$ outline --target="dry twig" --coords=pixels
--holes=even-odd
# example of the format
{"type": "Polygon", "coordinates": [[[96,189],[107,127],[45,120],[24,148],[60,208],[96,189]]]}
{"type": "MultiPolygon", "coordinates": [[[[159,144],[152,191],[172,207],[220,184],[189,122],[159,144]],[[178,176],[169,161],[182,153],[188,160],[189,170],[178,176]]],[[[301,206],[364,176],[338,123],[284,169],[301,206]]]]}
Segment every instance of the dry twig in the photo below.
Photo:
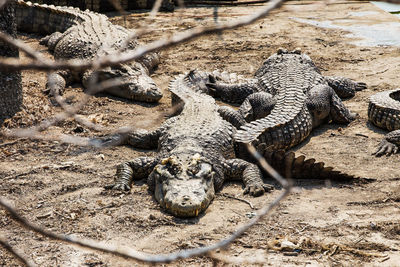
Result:
{"type": "Polygon", "coordinates": [[[227,198],[229,198],[237,200],[245,203],[249,205],[251,209],[254,209],[254,205],[249,201],[245,199],[234,196],[224,193],[221,194],[221,195],[227,198]]]}

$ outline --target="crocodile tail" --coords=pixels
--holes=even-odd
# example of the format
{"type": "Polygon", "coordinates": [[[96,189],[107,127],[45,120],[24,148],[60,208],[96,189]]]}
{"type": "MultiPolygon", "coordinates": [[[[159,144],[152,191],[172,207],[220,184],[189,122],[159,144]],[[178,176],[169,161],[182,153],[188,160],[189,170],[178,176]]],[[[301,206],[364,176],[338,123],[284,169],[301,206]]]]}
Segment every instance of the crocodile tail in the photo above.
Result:
{"type": "Polygon", "coordinates": [[[314,158],[306,159],[304,155],[296,157],[294,152],[286,152],[283,150],[276,150],[274,151],[267,151],[263,154],[268,163],[285,178],[300,179],[311,179],[328,180],[340,182],[355,182],[357,181],[362,182],[366,182],[371,181],[374,179],[361,178],[338,171],[337,171],[332,167],[325,167],[323,162],[317,162],[314,158]]]}
{"type": "Polygon", "coordinates": [[[396,89],[394,90],[386,91],[378,93],[370,97],[369,105],[368,110],[368,117],[371,122],[378,127],[386,129],[390,131],[400,129],[400,89],[396,89]]]}
{"type": "Polygon", "coordinates": [[[63,32],[72,26],[83,21],[91,19],[90,16],[104,16],[104,15],[88,11],[82,11],[78,8],[57,6],[27,2],[20,0],[16,1],[16,17],[18,30],[25,32],[45,34],[50,34],[54,32],[63,32]]]}
{"type": "Polygon", "coordinates": [[[183,82],[185,78],[185,76],[184,74],[180,74],[172,79],[169,84],[168,87],[168,89],[171,93],[171,99],[172,105],[173,107],[178,105],[181,106],[184,104],[182,103],[184,100],[181,94],[181,87],[185,86],[185,84],[183,82]]]}
{"type": "Polygon", "coordinates": [[[268,116],[245,124],[239,129],[235,135],[235,141],[242,143],[251,143],[259,138],[260,143],[264,143],[269,147],[276,149],[287,148],[291,147],[299,143],[308,136],[312,129],[312,119],[305,103],[306,95],[301,91],[289,89],[285,94],[278,95],[277,103],[268,116]]]}
{"type": "MultiPolygon", "coordinates": [[[[154,0],[137,1],[125,0],[114,1],[106,0],[35,0],[36,3],[45,4],[51,4],[61,6],[72,6],[80,8],[82,10],[88,9],[93,11],[100,12],[115,11],[122,7],[123,10],[142,9],[151,9],[156,1],[154,0]]],[[[160,10],[169,11],[174,11],[174,4],[173,0],[163,0],[161,4],[160,10]]]]}

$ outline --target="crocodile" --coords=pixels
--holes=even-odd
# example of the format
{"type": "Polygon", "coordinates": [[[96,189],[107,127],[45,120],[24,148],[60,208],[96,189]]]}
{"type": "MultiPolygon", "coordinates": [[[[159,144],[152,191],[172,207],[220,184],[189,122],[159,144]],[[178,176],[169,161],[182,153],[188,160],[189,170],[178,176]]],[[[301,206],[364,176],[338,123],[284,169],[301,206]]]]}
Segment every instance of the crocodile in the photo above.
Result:
{"type": "MultiPolygon", "coordinates": [[[[236,128],[221,117],[218,111],[219,107],[213,98],[204,92],[207,91],[206,84],[210,82],[210,77],[215,78],[215,73],[210,73],[198,71],[192,71],[187,74],[178,76],[170,83],[169,88],[172,94],[172,102],[179,107],[179,114],[166,120],[163,125],[154,131],[138,130],[125,135],[121,134],[105,138],[101,144],[116,144],[117,139],[121,144],[127,144],[137,148],[152,149],[158,149],[155,157],[140,157],[118,165],[115,179],[113,184],[105,187],[109,189],[122,190],[129,190],[133,180],[146,179],[150,191],[154,193],[155,198],[166,211],[178,217],[190,217],[197,216],[207,208],[214,197],[216,191],[221,189],[224,182],[229,179],[237,179],[242,180],[245,186],[244,192],[254,196],[259,196],[270,190],[271,186],[264,184],[260,170],[256,165],[238,157],[235,150],[235,143],[233,138],[236,128]]],[[[327,179],[346,181],[354,179],[355,177],[336,171],[320,162],[316,163],[314,159],[307,160],[302,156],[296,158],[293,152],[286,153],[282,150],[267,152],[264,155],[275,168],[287,177],[327,179]]]]}
{"type": "Polygon", "coordinates": [[[348,123],[356,118],[356,114],[349,111],[342,102],[340,97],[345,98],[354,96],[355,92],[366,88],[366,83],[358,83],[346,78],[322,75],[309,56],[297,49],[290,51],[280,48],[277,52],[268,58],[256,72],[254,77],[240,83],[230,84],[217,81],[213,79],[207,85],[209,94],[231,103],[241,104],[240,108],[236,111],[229,107],[221,107],[220,111],[221,115],[239,129],[235,135],[235,141],[242,143],[262,144],[269,149],[288,149],[302,142],[310,133],[312,129],[325,122],[333,121],[339,123],[348,123]]]}
{"type": "MultiPolygon", "coordinates": [[[[154,0],[121,0],[119,1],[103,0],[45,0],[34,0],[31,1],[40,4],[51,4],[59,6],[71,6],[80,8],[82,10],[91,10],[96,12],[100,12],[115,11],[116,7],[120,7],[124,10],[149,9],[151,9],[156,1],[154,0]],[[113,2],[118,2],[114,5],[113,2]]],[[[160,7],[160,10],[165,11],[174,11],[174,1],[170,0],[163,0],[160,7]]]]}
{"type": "Polygon", "coordinates": [[[373,154],[377,156],[388,155],[394,154],[398,152],[400,147],[400,89],[398,88],[396,89],[382,92],[372,95],[370,98],[368,110],[368,115],[369,121],[373,123],[376,126],[390,131],[381,141],[377,149],[373,154]]]}
{"type": "MultiPolygon", "coordinates": [[[[91,59],[135,49],[138,45],[137,39],[129,39],[135,32],[111,23],[105,15],[89,11],[82,11],[77,8],[35,4],[18,0],[16,13],[17,17],[17,24],[20,31],[44,34],[50,34],[39,41],[52,51],[55,59],[91,59]]],[[[96,76],[98,82],[109,81],[110,86],[104,91],[112,95],[133,100],[149,102],[157,102],[162,96],[161,90],[156,85],[149,75],[152,70],[159,62],[159,55],[151,52],[137,61],[120,64],[114,67],[108,67],[95,72],[91,70],[81,71],[72,71],[66,70],[55,72],[49,75],[47,89],[52,96],[63,93],[65,86],[75,81],[80,81],[87,90],[90,86],[96,76]]]]}

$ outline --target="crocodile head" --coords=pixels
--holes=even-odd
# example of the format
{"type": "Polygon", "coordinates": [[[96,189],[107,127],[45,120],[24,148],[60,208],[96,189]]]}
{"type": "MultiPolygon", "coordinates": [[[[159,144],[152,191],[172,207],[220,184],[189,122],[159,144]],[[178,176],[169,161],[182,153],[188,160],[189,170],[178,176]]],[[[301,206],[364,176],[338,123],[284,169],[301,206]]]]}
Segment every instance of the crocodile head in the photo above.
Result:
{"type": "Polygon", "coordinates": [[[267,60],[268,64],[272,63],[270,62],[275,62],[275,63],[279,62],[283,60],[288,61],[293,61],[299,64],[312,65],[310,66],[315,67],[314,63],[308,55],[303,53],[302,52],[300,48],[297,48],[291,51],[288,50],[283,48],[279,48],[276,53],[270,56],[267,60]]]}
{"type": "Polygon", "coordinates": [[[124,64],[116,66],[103,69],[98,72],[98,78],[100,82],[108,80],[115,80],[115,83],[116,84],[105,90],[109,93],[120,97],[129,99],[137,101],[152,102],[157,102],[161,99],[162,95],[161,90],[157,86],[152,79],[148,74],[148,70],[141,64],[136,62],[130,65],[124,64]]]}
{"type": "Polygon", "coordinates": [[[214,177],[215,173],[211,164],[202,159],[199,154],[195,154],[190,160],[184,161],[175,157],[170,157],[162,160],[154,169],[150,176],[150,178],[154,184],[155,198],[166,211],[178,217],[194,217],[206,209],[214,197],[215,192],[214,187],[214,177]]]}

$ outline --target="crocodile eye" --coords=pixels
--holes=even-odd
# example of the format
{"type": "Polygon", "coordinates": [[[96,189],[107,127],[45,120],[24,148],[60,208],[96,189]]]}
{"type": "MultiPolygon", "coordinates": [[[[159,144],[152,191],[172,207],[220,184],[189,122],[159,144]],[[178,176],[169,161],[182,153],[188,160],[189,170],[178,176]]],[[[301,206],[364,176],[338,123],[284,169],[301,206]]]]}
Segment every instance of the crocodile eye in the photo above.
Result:
{"type": "Polygon", "coordinates": [[[278,55],[282,54],[287,53],[287,50],[281,47],[279,49],[278,47],[277,53],[278,55]]]}
{"type": "Polygon", "coordinates": [[[167,168],[168,172],[172,175],[176,175],[179,171],[179,167],[175,165],[171,165],[173,166],[168,166],[167,168]]]}
{"type": "Polygon", "coordinates": [[[298,47],[294,49],[293,52],[295,54],[296,54],[300,55],[301,53],[301,48],[298,48],[298,47]]]}
{"type": "Polygon", "coordinates": [[[173,179],[173,175],[169,170],[169,169],[162,165],[160,165],[155,168],[155,170],[157,175],[160,180],[160,181],[164,181],[169,179],[173,179]]]}

